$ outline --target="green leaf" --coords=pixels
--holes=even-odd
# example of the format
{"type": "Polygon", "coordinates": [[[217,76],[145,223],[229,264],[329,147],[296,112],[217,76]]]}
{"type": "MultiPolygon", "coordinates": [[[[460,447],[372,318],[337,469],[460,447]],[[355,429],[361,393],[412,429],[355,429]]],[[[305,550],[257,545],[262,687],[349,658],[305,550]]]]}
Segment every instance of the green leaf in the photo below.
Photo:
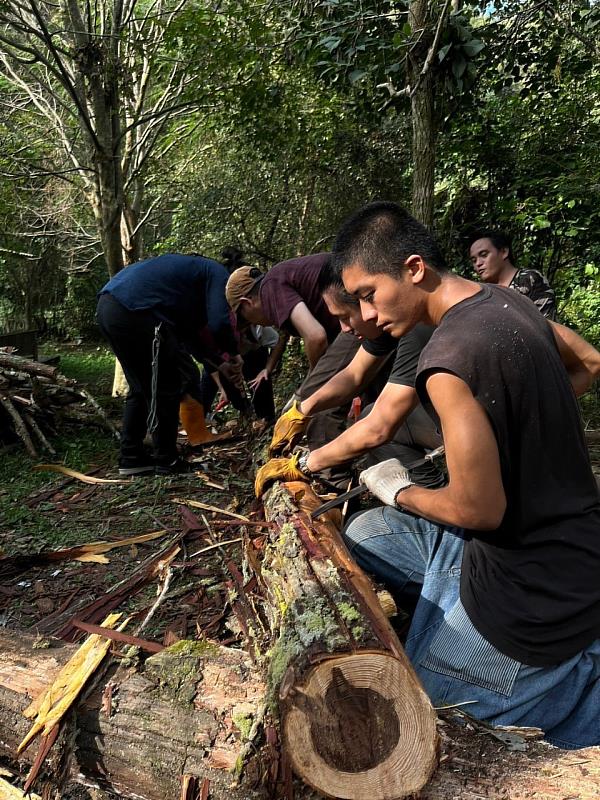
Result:
{"type": "Polygon", "coordinates": [[[452,47],[452,43],[449,43],[441,48],[438,52],[438,58],[440,63],[442,62],[452,47]]]}
{"type": "Polygon", "coordinates": [[[452,62],[452,70],[453,74],[458,81],[462,76],[465,71],[467,65],[467,61],[460,55],[457,59],[452,62]]]}
{"type": "Polygon", "coordinates": [[[480,40],[476,39],[472,39],[462,45],[462,49],[467,57],[472,58],[476,56],[485,46],[484,42],[480,40]]]}
{"type": "Polygon", "coordinates": [[[319,42],[319,44],[330,52],[331,52],[337,48],[341,42],[341,37],[327,37],[319,42]]]}
{"type": "Polygon", "coordinates": [[[361,80],[367,73],[367,70],[357,69],[351,72],[349,76],[350,84],[354,84],[361,80]]]}

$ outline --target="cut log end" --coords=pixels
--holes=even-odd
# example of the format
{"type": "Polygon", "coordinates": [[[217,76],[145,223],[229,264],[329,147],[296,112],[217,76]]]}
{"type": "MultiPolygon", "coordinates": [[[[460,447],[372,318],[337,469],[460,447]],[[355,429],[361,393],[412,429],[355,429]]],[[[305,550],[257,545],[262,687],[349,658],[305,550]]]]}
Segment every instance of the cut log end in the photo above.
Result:
{"type": "Polygon", "coordinates": [[[388,800],[405,797],[420,790],[431,776],[436,764],[437,740],[435,715],[425,694],[400,660],[387,653],[363,653],[358,656],[348,655],[323,661],[309,670],[303,683],[281,688],[286,695],[281,701],[283,736],[287,752],[297,773],[309,784],[327,796],[352,800],[388,800]]]}

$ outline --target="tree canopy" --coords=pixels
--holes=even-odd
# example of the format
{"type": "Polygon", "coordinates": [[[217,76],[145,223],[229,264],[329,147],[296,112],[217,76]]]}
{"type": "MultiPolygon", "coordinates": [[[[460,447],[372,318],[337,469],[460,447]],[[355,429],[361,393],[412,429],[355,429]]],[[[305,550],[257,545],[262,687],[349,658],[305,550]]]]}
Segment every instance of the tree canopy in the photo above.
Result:
{"type": "Polygon", "coordinates": [[[94,294],[108,275],[140,257],[169,250],[202,252],[218,258],[224,245],[238,244],[248,260],[266,266],[293,255],[328,248],[341,219],[356,206],[376,198],[395,199],[436,229],[455,269],[470,274],[464,241],[473,228],[492,225],[507,230],[515,240],[519,263],[543,270],[558,293],[561,317],[598,343],[600,339],[599,127],[600,123],[600,8],[596,3],[559,0],[481,4],[451,0],[364,0],[296,0],[290,3],[261,3],[239,0],[210,4],[201,0],[108,0],[104,2],[21,0],[0,3],[0,138],[0,268],[6,291],[0,309],[0,324],[16,319],[78,334],[91,324],[94,294]]]}

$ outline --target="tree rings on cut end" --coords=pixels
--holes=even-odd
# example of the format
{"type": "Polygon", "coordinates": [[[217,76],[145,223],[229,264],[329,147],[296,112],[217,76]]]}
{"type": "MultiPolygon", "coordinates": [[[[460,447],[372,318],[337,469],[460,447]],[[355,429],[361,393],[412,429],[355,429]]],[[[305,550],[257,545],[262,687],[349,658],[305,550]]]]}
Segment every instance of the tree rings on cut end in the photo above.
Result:
{"type": "Polygon", "coordinates": [[[285,747],[294,769],[302,779],[324,794],[349,800],[393,800],[419,791],[431,776],[436,762],[437,739],[435,714],[427,697],[410,669],[393,655],[377,652],[362,652],[321,661],[307,673],[303,682],[290,689],[282,706],[285,747]]]}

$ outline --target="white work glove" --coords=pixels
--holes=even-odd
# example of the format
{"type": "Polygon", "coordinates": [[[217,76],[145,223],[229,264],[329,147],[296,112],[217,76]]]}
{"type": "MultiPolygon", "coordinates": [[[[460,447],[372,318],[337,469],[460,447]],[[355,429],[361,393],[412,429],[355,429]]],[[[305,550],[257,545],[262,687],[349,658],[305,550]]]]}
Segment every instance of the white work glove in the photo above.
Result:
{"type": "Polygon", "coordinates": [[[370,492],[385,504],[394,507],[396,506],[395,498],[400,491],[413,484],[406,469],[398,459],[391,458],[374,465],[361,472],[359,476],[359,482],[367,486],[370,492]]]}

